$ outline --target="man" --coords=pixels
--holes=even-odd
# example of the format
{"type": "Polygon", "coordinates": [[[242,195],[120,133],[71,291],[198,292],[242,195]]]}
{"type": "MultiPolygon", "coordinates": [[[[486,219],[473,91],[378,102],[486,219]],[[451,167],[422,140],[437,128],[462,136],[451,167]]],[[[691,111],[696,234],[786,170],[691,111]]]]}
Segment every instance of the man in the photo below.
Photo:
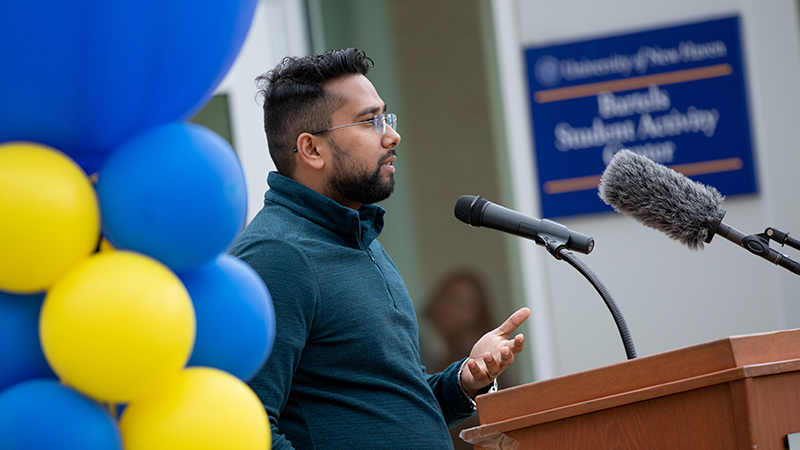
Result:
{"type": "Polygon", "coordinates": [[[278,171],[269,174],[264,206],[229,251],[251,265],[262,277],[271,293],[277,318],[276,341],[268,361],[250,383],[268,411],[273,434],[273,449],[449,449],[453,447],[447,429],[474,414],[474,396],[487,391],[501,372],[510,365],[524,343],[521,334],[510,340],[510,335],[531,313],[526,307],[515,313],[501,326],[480,339],[465,360],[455,362],[443,372],[428,376],[420,364],[417,323],[413,306],[397,268],[376,239],[382,229],[384,210],[374,204],[393,193],[396,151],[401,138],[394,128],[396,117],[390,113],[366,75],[373,62],[355,48],[299,58],[286,58],[272,71],[260,77],[264,106],[264,122],[270,153],[278,171]]]}

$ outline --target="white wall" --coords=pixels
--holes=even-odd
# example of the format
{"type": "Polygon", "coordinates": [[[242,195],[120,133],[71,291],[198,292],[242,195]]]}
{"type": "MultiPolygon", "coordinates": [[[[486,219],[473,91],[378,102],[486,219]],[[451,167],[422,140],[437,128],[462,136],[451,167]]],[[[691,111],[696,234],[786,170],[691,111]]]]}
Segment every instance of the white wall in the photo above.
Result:
{"type": "MultiPolygon", "coordinates": [[[[673,0],[669,2],[644,2],[640,0],[493,0],[493,8],[501,73],[515,190],[515,209],[534,215],[539,211],[536,176],[532,164],[528,96],[524,82],[523,48],[654,29],[739,14],[759,195],[730,197],[723,206],[728,210],[724,222],[748,234],[763,232],[768,225],[800,236],[800,209],[794,193],[800,192],[800,150],[800,40],[795,0],[673,0]]],[[[562,220],[567,227],[594,236],[597,248],[589,255],[578,255],[606,284],[626,317],[639,357],[733,335],[800,327],[800,278],[718,237],[702,251],[696,253],[623,215],[608,213],[562,220]]],[[[521,242],[528,303],[535,312],[532,349],[538,379],[580,371],[626,360],[618,330],[602,299],[576,270],[529,242],[521,242]]],[[[796,260],[800,260],[800,251],[777,248],[796,260]]]]}
{"type": "Polygon", "coordinates": [[[269,171],[274,170],[274,166],[268,152],[263,126],[263,116],[260,102],[256,98],[256,86],[254,81],[257,76],[275,67],[285,55],[303,55],[309,53],[309,46],[304,4],[303,0],[260,0],[247,38],[235,62],[217,90],[217,94],[228,94],[233,140],[245,174],[248,197],[248,222],[263,206],[263,195],[267,187],[266,178],[269,171]]]}

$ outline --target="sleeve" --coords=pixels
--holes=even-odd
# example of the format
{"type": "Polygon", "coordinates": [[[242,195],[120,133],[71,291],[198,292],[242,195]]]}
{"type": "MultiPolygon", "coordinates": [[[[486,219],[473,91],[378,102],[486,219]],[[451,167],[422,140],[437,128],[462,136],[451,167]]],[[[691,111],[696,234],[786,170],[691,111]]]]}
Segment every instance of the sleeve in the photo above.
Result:
{"type": "Polygon", "coordinates": [[[454,362],[443,371],[435,374],[426,374],[427,380],[442,410],[443,416],[448,427],[454,427],[473,415],[475,411],[470,403],[466,401],[465,397],[458,378],[460,369],[462,364],[466,359],[467,358],[454,362]]]}
{"type": "Polygon", "coordinates": [[[288,400],[294,374],[298,366],[317,311],[319,292],[312,272],[309,268],[309,263],[303,252],[289,242],[264,240],[233,249],[233,254],[252,267],[264,280],[274,304],[276,320],[276,330],[273,348],[265,364],[260,370],[248,383],[261,400],[269,417],[272,434],[272,450],[285,450],[293,448],[291,442],[287,440],[278,427],[278,421],[288,400]]]}

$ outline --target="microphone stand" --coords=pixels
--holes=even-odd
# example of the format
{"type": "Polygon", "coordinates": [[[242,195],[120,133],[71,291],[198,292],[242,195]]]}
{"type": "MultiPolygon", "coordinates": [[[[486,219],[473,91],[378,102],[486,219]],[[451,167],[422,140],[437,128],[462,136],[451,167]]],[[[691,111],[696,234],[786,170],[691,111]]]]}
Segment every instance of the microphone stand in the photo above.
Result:
{"type": "Polygon", "coordinates": [[[800,250],[800,240],[790,237],[788,232],[783,232],[771,227],[766,228],[765,233],[747,235],[732,227],[720,221],[715,234],[718,234],[734,243],[743,247],[748,251],[788,270],[795,274],[800,275],[800,263],[790,258],[786,255],[773,249],[769,245],[769,241],[773,240],[781,244],[781,246],[788,245],[793,248],[800,250]]]}
{"type": "Polygon", "coordinates": [[[596,276],[592,270],[587,266],[570,251],[566,247],[566,242],[561,238],[540,234],[538,237],[537,242],[543,245],[547,250],[551,254],[557,259],[562,259],[571,265],[583,275],[593,286],[602,297],[612,315],[621,336],[627,357],[629,360],[637,357],[634,345],[626,322],[621,312],[615,302],[611,294],[600,279],[596,276]]]}
{"type": "Polygon", "coordinates": [[[772,227],[768,227],[764,233],[767,237],[781,244],[782,246],[786,244],[795,249],[800,250],[800,240],[793,238],[789,236],[789,232],[783,232],[772,227]]]}

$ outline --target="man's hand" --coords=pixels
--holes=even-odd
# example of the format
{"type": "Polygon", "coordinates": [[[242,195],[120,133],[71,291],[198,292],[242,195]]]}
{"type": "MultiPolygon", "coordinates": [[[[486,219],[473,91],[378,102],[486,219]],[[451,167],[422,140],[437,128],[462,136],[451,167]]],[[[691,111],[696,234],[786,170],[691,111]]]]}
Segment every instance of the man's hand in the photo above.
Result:
{"type": "Polygon", "coordinates": [[[513,363],[514,355],[520,352],[524,347],[524,338],[522,334],[516,335],[513,339],[509,339],[510,335],[532,314],[528,308],[522,308],[513,314],[499,327],[487,333],[476,342],[471,351],[466,366],[466,370],[462,371],[460,380],[466,394],[473,399],[479,390],[486,387],[513,363]]]}

